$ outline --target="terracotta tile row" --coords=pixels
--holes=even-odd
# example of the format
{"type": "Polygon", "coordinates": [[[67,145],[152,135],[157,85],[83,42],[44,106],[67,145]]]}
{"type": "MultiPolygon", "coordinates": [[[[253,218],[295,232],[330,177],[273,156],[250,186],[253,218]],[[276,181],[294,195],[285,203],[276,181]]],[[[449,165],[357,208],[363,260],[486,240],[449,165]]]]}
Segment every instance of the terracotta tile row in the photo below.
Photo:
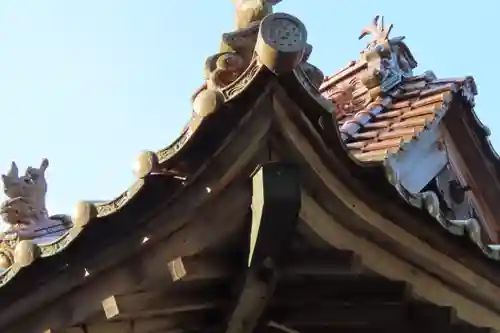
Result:
{"type": "Polygon", "coordinates": [[[437,90],[434,94],[429,94],[424,84],[420,81],[422,88],[403,89],[403,93],[400,96],[393,98],[393,103],[376,116],[372,117],[371,122],[363,126],[363,127],[346,145],[354,156],[360,160],[365,161],[379,161],[384,159],[390,154],[398,151],[401,145],[415,138],[418,134],[424,130],[426,124],[435,120],[436,116],[443,108],[444,103],[448,100],[447,94],[437,90]],[[362,137],[367,134],[365,133],[369,133],[369,138],[362,137]]]}
{"type": "Polygon", "coordinates": [[[338,108],[335,116],[341,131],[345,134],[344,138],[347,147],[354,156],[361,161],[381,161],[389,155],[398,151],[402,144],[415,138],[425,127],[428,123],[433,121],[451,97],[451,93],[459,89],[463,79],[439,80],[430,72],[409,78],[397,88],[393,94],[384,100],[377,96],[371,96],[369,90],[361,84],[360,77],[366,69],[361,63],[355,63],[345,68],[339,73],[326,79],[322,87],[323,95],[330,100],[338,108]]]}

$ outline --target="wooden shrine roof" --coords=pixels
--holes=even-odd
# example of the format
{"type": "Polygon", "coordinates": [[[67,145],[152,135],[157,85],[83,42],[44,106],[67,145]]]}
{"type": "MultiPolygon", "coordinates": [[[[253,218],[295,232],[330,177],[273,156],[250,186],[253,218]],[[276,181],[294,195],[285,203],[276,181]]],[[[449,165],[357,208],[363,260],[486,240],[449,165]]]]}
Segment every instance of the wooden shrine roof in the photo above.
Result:
{"type": "MultiPolygon", "coordinates": [[[[375,37],[362,54],[362,59],[322,82],[323,73],[306,61],[312,47],[308,45],[306,27],[295,17],[281,13],[268,15],[260,24],[223,35],[223,40],[234,52],[221,52],[206,60],[205,84],[193,97],[193,116],[175,143],[158,152],[145,152],[139,156],[134,167],[137,180],[127,191],[107,203],[82,202],[78,204],[69,231],[52,243],[39,245],[24,239],[14,246],[13,263],[0,277],[0,329],[16,323],[15,333],[46,323],[46,332],[71,332],[60,329],[73,324],[82,324],[105,296],[106,319],[120,316],[120,309],[135,309],[141,318],[153,316],[150,309],[137,310],[137,299],[155,298],[141,282],[148,276],[167,269],[175,281],[198,269],[204,276],[199,280],[214,282],[212,291],[199,285],[179,287],[180,298],[189,299],[190,292],[206,300],[200,308],[188,310],[189,316],[175,318],[185,322],[197,322],[190,311],[203,311],[199,322],[215,324],[213,330],[229,316],[226,333],[252,331],[240,325],[247,320],[262,331],[284,330],[279,325],[289,323],[293,327],[332,325],[332,314],[344,329],[357,323],[359,313],[370,325],[363,328],[381,328],[381,323],[393,320],[401,332],[410,318],[421,330],[479,332],[484,330],[475,326],[500,327],[500,307],[495,296],[500,292],[500,248],[489,231],[492,228],[479,215],[462,211],[462,206],[446,206],[438,195],[441,177],[437,181],[438,190],[427,186],[411,193],[399,178],[396,168],[426,145],[443,123],[453,143],[461,143],[452,124],[460,120],[479,144],[460,147],[458,157],[486,156],[482,164],[486,171],[477,177],[479,166],[469,173],[482,182],[476,184],[494,184],[484,202],[488,213],[495,212],[489,203],[499,190],[498,162],[473,111],[474,79],[440,80],[430,73],[412,75],[417,64],[401,38],[389,39],[387,31],[375,21],[370,33],[375,37]],[[265,195],[273,209],[252,201],[259,188],[255,184],[251,193],[248,178],[255,179],[255,168],[274,160],[293,162],[301,170],[284,182],[285,167],[270,175],[278,185],[265,195]],[[281,245],[282,230],[298,235],[294,224],[306,225],[315,235],[293,244],[312,244],[312,239],[321,238],[321,246],[306,246],[306,250],[281,245]],[[369,305],[367,302],[328,313],[338,299],[362,296],[392,298],[369,305]],[[248,222],[266,240],[244,249],[248,242],[248,222]],[[333,298],[318,308],[308,306],[297,298],[333,298]],[[285,277],[281,281],[268,264],[267,257],[281,264],[285,277]],[[281,192],[289,186],[291,192],[304,187],[291,199],[281,192]],[[274,324],[261,328],[259,318],[271,318],[274,324]],[[360,271],[354,256],[363,253],[363,269],[360,271]],[[195,260],[197,255],[206,250],[212,259],[195,260]],[[67,294],[71,300],[63,306],[55,301],[67,294]],[[22,317],[39,309],[30,322],[23,322],[22,317]],[[283,27],[289,34],[276,39],[276,32],[283,27]],[[453,306],[461,319],[451,324],[453,306]],[[254,225],[254,215],[268,216],[254,225]],[[436,328],[426,321],[443,320],[436,328]],[[235,293],[229,286],[244,286],[235,293]],[[260,260],[255,271],[251,260],[260,260]],[[269,304],[262,302],[273,291],[269,304]],[[96,293],[91,295],[84,289],[88,286],[96,293]],[[415,295],[406,294],[410,284],[415,295]],[[400,313],[405,322],[396,322],[400,313]],[[363,289],[367,280],[372,288],[363,289]],[[283,224],[280,229],[269,223],[283,224]]],[[[75,326],[73,332],[102,332],[75,326]]]]}

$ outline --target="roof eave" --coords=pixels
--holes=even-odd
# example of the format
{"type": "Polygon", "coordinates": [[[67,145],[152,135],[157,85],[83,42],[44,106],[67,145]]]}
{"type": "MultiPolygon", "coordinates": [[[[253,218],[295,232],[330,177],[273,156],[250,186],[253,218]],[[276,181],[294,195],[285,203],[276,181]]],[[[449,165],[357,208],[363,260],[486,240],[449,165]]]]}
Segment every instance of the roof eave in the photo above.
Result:
{"type": "MultiPolygon", "coordinates": [[[[463,246],[463,242],[457,242],[437,231],[434,223],[429,224],[431,216],[423,212],[417,213],[413,207],[398,200],[395,188],[385,179],[386,186],[373,188],[363,180],[367,170],[353,162],[335,131],[327,133],[324,127],[319,133],[315,122],[317,110],[311,112],[306,106],[314,109],[320,106],[305,86],[300,97],[297,90],[289,90],[293,84],[291,77],[285,86],[285,91],[276,99],[278,123],[286,141],[277,141],[273,146],[279,156],[286,155],[295,159],[304,167],[304,177],[308,179],[306,191],[313,193],[316,201],[339,219],[343,219],[355,230],[363,230],[375,237],[385,238],[387,242],[400,241],[396,238],[387,239],[393,230],[407,230],[407,237],[424,238],[423,246],[427,248],[429,244],[440,252],[439,257],[446,253],[453,256],[454,265],[460,263],[460,269],[473,270],[490,284],[500,287],[500,281],[497,276],[500,271],[500,267],[488,261],[486,257],[463,246]],[[372,227],[375,222],[367,217],[368,212],[376,221],[379,217],[370,214],[376,211],[385,221],[376,232],[372,227]],[[310,96],[309,103],[300,102],[297,100],[310,96]],[[331,147],[327,137],[337,139],[331,147]],[[324,199],[325,191],[329,193],[324,199]],[[357,173],[358,177],[352,177],[357,173]]],[[[424,254],[406,243],[397,252],[411,262],[417,262],[455,285],[462,285],[464,281],[453,271],[443,266],[424,262],[417,258],[424,254]],[[403,254],[408,251],[415,253],[403,254]]],[[[495,302],[484,289],[480,298],[491,307],[495,302]]],[[[377,172],[372,168],[371,176],[364,179],[373,179],[376,172],[379,179],[384,178],[383,169],[379,167],[377,172]]],[[[431,255],[428,259],[433,260],[431,255]]]]}
{"type": "MultiPolygon", "coordinates": [[[[42,255],[34,258],[25,267],[15,264],[1,276],[0,301],[10,311],[3,311],[0,317],[0,326],[28,311],[30,306],[37,306],[84,282],[86,278],[82,272],[81,280],[73,279],[71,284],[55,282],[65,278],[66,274],[74,274],[75,269],[87,269],[97,275],[100,270],[130,255],[139,248],[127,245],[118,253],[112,249],[118,244],[130,242],[140,244],[147,238],[150,245],[156,238],[163,237],[160,231],[151,236],[151,220],[156,221],[156,227],[164,226],[164,219],[159,222],[157,216],[162,214],[171,202],[183,197],[187,188],[210,170],[206,164],[217,163],[218,170],[208,172],[214,177],[225,170],[220,163],[214,162],[214,156],[219,155],[231,141],[230,137],[241,134],[237,129],[241,123],[255,122],[255,112],[250,112],[254,107],[262,104],[273,84],[273,76],[258,64],[257,70],[251,71],[250,76],[242,78],[247,82],[237,90],[217,107],[217,111],[200,119],[193,118],[189,125],[172,145],[158,152],[145,152],[140,154],[135,167],[137,181],[127,190],[109,202],[82,202],[77,205],[73,221],[75,226],[65,235],[55,242],[41,247],[38,252],[42,255]],[[40,284],[49,285],[57,285],[53,288],[39,288],[40,284]],[[26,302],[35,297],[37,302],[26,302]],[[33,290],[26,286],[33,286],[37,290],[33,290]],[[71,262],[71,267],[66,263],[71,262]]],[[[241,139],[248,142],[259,133],[264,136],[268,128],[262,121],[252,129],[258,128],[249,135],[244,135],[241,139]]],[[[206,194],[216,195],[218,183],[215,177],[211,182],[205,181],[204,189],[206,194]]],[[[243,150],[239,149],[233,159],[227,157],[228,169],[243,150]]],[[[270,119],[271,113],[260,112],[260,118],[270,119]]]]}

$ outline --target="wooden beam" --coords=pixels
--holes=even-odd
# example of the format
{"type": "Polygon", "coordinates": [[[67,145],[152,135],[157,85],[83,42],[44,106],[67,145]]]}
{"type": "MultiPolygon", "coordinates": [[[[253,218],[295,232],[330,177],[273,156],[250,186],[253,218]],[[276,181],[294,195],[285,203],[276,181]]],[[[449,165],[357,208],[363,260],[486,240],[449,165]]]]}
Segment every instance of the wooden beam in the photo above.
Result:
{"type": "Polygon", "coordinates": [[[172,333],[193,332],[198,331],[209,332],[213,329],[213,325],[209,317],[215,313],[212,312],[207,315],[199,313],[189,313],[177,314],[174,316],[163,317],[163,316],[148,318],[142,318],[134,320],[101,322],[94,322],[90,323],[85,326],[87,333],[156,333],[165,332],[172,333]]]}
{"type": "MultiPolygon", "coordinates": [[[[370,240],[376,239],[376,243],[370,241],[370,246],[386,251],[390,248],[390,255],[396,254],[408,267],[421,267],[415,271],[423,272],[426,277],[437,276],[444,290],[453,290],[453,298],[448,294],[447,303],[452,300],[458,311],[459,316],[481,326],[488,326],[488,320],[500,329],[500,304],[496,296],[500,293],[500,287],[482,276],[472,269],[463,264],[460,260],[438,250],[373,209],[366,200],[377,202],[374,194],[364,196],[364,201],[360,196],[360,192],[368,189],[356,179],[348,179],[350,186],[345,184],[350,171],[342,167],[342,162],[333,155],[317,132],[306,119],[291,120],[289,115],[293,113],[300,119],[304,114],[291,102],[284,92],[279,92],[279,97],[275,97],[275,108],[284,140],[275,142],[277,149],[295,159],[303,168],[303,175],[309,180],[308,185],[315,198],[308,200],[320,202],[329,221],[324,220],[325,225],[320,228],[331,228],[326,225],[336,220],[335,226],[342,225],[347,231],[370,236],[370,240]],[[339,174],[333,174],[331,168],[325,163],[340,164],[337,169],[339,174]],[[299,130],[295,124],[299,121],[303,127],[299,130]],[[457,302],[459,298],[468,302],[457,302]],[[353,187],[360,191],[355,193],[353,187]],[[478,315],[484,310],[484,315],[478,315]],[[305,133],[311,136],[305,137],[305,133]]],[[[415,225],[422,225],[413,215],[387,207],[391,215],[410,220],[415,225]]],[[[422,290],[431,300],[448,293],[436,289],[433,293],[422,290]]],[[[378,273],[398,280],[393,270],[382,273],[377,269],[372,269],[378,273]]],[[[307,216],[308,222],[317,226],[318,222],[316,216],[307,216]]],[[[351,249],[365,243],[366,239],[359,244],[354,244],[344,249],[351,249]]],[[[323,231],[317,230],[318,235],[328,242],[323,231]]],[[[441,298],[437,304],[450,306],[441,298]]],[[[335,236],[335,240],[344,244],[346,243],[335,236]]],[[[384,263],[371,263],[379,267],[384,263]]],[[[475,267],[489,266],[486,263],[475,267]]],[[[330,240],[330,245],[338,247],[334,243],[330,240]]]]}
{"type": "Polygon", "coordinates": [[[413,294],[411,286],[404,282],[390,280],[384,277],[360,276],[343,276],[337,277],[326,277],[322,276],[318,279],[314,278],[285,280],[281,277],[273,296],[273,302],[285,304],[295,302],[299,300],[303,301],[305,305],[309,302],[327,300],[350,302],[403,302],[412,298],[413,294]]]}
{"type": "Polygon", "coordinates": [[[295,229],[300,208],[300,184],[298,170],[293,166],[280,163],[270,163],[260,167],[253,177],[252,212],[252,221],[248,261],[249,267],[244,285],[237,304],[228,323],[226,333],[248,333],[253,331],[259,320],[273,291],[276,280],[276,266],[280,264],[283,255],[283,251],[287,246],[295,229]]]}
{"type": "Polygon", "coordinates": [[[227,258],[221,257],[201,255],[194,255],[196,256],[178,257],[168,263],[167,267],[173,282],[184,282],[206,280],[218,280],[230,277],[236,272],[237,267],[231,262],[227,258]]]}
{"type": "Polygon", "coordinates": [[[157,300],[155,306],[149,305],[148,302],[152,302],[156,298],[154,293],[145,292],[140,294],[117,296],[113,296],[109,297],[103,301],[103,307],[107,319],[122,319],[148,317],[164,315],[173,315],[180,312],[187,312],[198,311],[220,307],[225,304],[220,300],[216,299],[204,302],[194,298],[188,298],[172,300],[168,299],[157,300]]]}
{"type": "Polygon", "coordinates": [[[357,325],[368,327],[382,329],[387,326],[412,327],[431,330],[436,329],[445,331],[454,324],[459,323],[452,307],[443,307],[428,303],[403,301],[397,302],[373,301],[369,302],[357,300],[346,301],[333,299],[303,299],[297,298],[283,303],[273,301],[268,310],[268,317],[272,320],[282,323],[290,327],[308,327],[327,326],[341,328],[357,325]]]}
{"type": "Polygon", "coordinates": [[[281,324],[274,321],[269,321],[267,324],[267,326],[269,331],[273,331],[281,333],[300,333],[300,332],[291,328],[286,326],[286,325],[281,324]]]}
{"type": "Polygon", "coordinates": [[[283,259],[282,267],[280,267],[280,277],[284,279],[296,277],[317,277],[321,276],[326,277],[330,276],[334,278],[344,276],[354,277],[367,270],[363,266],[359,258],[354,252],[338,250],[329,248],[320,250],[311,250],[299,253],[291,252],[283,259]]]}
{"type": "MultiPolygon", "coordinates": [[[[455,317],[453,308],[436,306],[435,304],[415,302],[411,303],[403,302],[399,303],[391,302],[376,303],[372,302],[337,302],[315,301],[305,304],[301,299],[283,305],[269,308],[268,317],[274,322],[278,322],[282,325],[267,325],[275,329],[284,328],[282,333],[286,333],[288,328],[304,332],[316,332],[319,327],[318,333],[324,333],[326,328],[330,331],[345,331],[357,327],[361,332],[386,331],[386,328],[398,328],[393,332],[426,332],[431,333],[454,332],[468,332],[473,333],[490,332],[490,329],[470,325],[460,321],[455,317]]],[[[271,329],[265,331],[270,333],[271,329]]]]}
{"type": "Polygon", "coordinates": [[[188,331],[199,331],[210,332],[213,328],[208,321],[203,325],[204,318],[200,315],[186,314],[180,314],[173,317],[165,317],[143,318],[135,320],[117,321],[104,322],[100,321],[88,323],[79,327],[74,327],[58,330],[46,330],[42,333],[157,333],[161,332],[176,333],[180,333],[188,331]]]}
{"type": "Polygon", "coordinates": [[[104,311],[107,319],[132,319],[172,315],[179,313],[186,313],[219,308],[229,303],[231,298],[230,291],[230,284],[224,282],[220,283],[213,283],[209,285],[204,284],[198,285],[191,283],[181,288],[174,288],[161,291],[152,291],[111,296],[102,301],[104,311]]]}
{"type": "Polygon", "coordinates": [[[277,162],[271,162],[260,167],[253,177],[252,208],[252,225],[250,239],[249,267],[262,265],[267,258],[274,260],[281,259],[283,251],[282,245],[288,245],[297,223],[298,214],[300,210],[300,195],[301,191],[300,187],[299,172],[297,168],[293,166],[277,162]]]}
{"type": "Polygon", "coordinates": [[[193,267],[199,266],[202,272],[208,272],[206,276],[195,274],[191,275],[191,279],[208,277],[217,270],[223,275],[231,276],[235,273],[230,262],[219,261],[219,263],[214,262],[213,270],[201,269],[204,260],[196,261],[200,257],[194,256],[240,230],[244,225],[244,218],[251,200],[247,187],[239,184],[230,187],[208,206],[198,212],[190,223],[183,228],[174,233],[165,241],[154,244],[145,243],[145,247],[139,254],[125,262],[111,269],[89,279],[84,288],[76,288],[64,298],[56,301],[30,316],[33,320],[20,322],[18,327],[9,326],[9,333],[24,333],[44,329],[48,327],[55,329],[71,326],[84,321],[89,317],[102,311],[102,300],[112,295],[123,294],[140,288],[159,284],[165,288],[179,282],[173,282],[169,270],[168,263],[181,256],[186,266],[186,271],[197,271],[193,267]],[[227,204],[228,200],[232,203],[230,208],[227,204]],[[205,231],[210,228],[210,234],[205,231]],[[191,255],[193,262],[189,263],[191,255]],[[226,223],[230,219],[233,223],[226,223]],[[33,328],[38,325],[43,327],[33,328]]]}
{"type": "Polygon", "coordinates": [[[0,315],[0,331],[9,328],[9,333],[25,333],[34,328],[37,333],[47,327],[65,327],[83,321],[95,311],[102,311],[101,302],[104,297],[125,292],[133,288],[150,273],[158,275],[158,267],[163,267],[177,256],[189,256],[202,251],[241,227],[243,220],[226,223],[237,219],[248,207],[248,201],[245,206],[238,206],[245,197],[233,192],[226,201],[231,188],[242,188],[241,183],[232,185],[237,178],[268,157],[265,138],[270,129],[272,114],[269,92],[272,84],[261,87],[260,96],[254,100],[244,118],[240,122],[241,126],[226,138],[223,144],[210,160],[199,166],[191,180],[174,202],[145,223],[142,230],[147,235],[155,235],[145,246],[157,248],[156,242],[161,238],[168,247],[168,254],[160,254],[160,261],[151,253],[133,263],[128,260],[142,242],[145,234],[133,233],[125,237],[120,243],[108,248],[98,256],[87,259],[92,278],[88,279],[81,274],[80,267],[70,268],[47,281],[43,288],[35,288],[24,298],[4,309],[0,315]],[[223,199],[224,210],[215,211],[214,205],[219,205],[223,199]],[[128,264],[120,264],[119,268],[113,265],[122,260],[127,260],[128,264]],[[76,288],[85,283],[86,288],[76,288]],[[30,321],[23,320],[30,314],[30,321]],[[211,172],[203,172],[208,168],[211,172]],[[207,192],[207,186],[211,191],[207,192]]]}
{"type": "Polygon", "coordinates": [[[415,326],[422,329],[446,331],[452,324],[458,323],[459,320],[457,316],[454,308],[447,306],[438,306],[434,304],[418,302],[420,303],[409,304],[408,318],[415,326]]]}
{"type": "Polygon", "coordinates": [[[137,333],[132,322],[118,322],[114,323],[105,323],[94,325],[85,325],[85,333],[137,333]]]}
{"type": "MultiPolygon", "coordinates": [[[[375,332],[394,333],[495,333],[488,329],[471,327],[461,324],[451,326],[445,330],[437,330],[439,329],[431,330],[424,330],[412,327],[385,326],[382,330],[378,330],[371,327],[365,327],[357,325],[343,328],[338,332],[347,333],[371,333],[375,332]]],[[[333,328],[327,326],[323,327],[319,326],[315,327],[310,327],[298,326],[290,329],[288,326],[279,323],[279,325],[269,326],[259,330],[258,333],[326,333],[337,332],[331,329],[333,328]]]]}
{"type": "MultiPolygon", "coordinates": [[[[370,303],[365,302],[351,303],[324,301],[305,303],[298,299],[294,302],[286,304],[272,305],[266,310],[266,318],[280,323],[289,327],[309,327],[328,326],[332,328],[332,331],[356,325],[369,327],[376,331],[383,331],[383,328],[389,326],[396,326],[403,327],[407,322],[407,310],[405,304],[392,302],[370,303]]],[[[309,330],[301,330],[306,332],[309,330]]]]}
{"type": "Polygon", "coordinates": [[[61,330],[56,330],[48,329],[43,332],[44,333],[90,333],[85,331],[83,328],[79,327],[71,327],[73,328],[69,328],[61,330]]]}
{"type": "Polygon", "coordinates": [[[455,307],[459,317],[477,326],[494,328],[500,331],[500,316],[490,309],[467,298],[441,280],[384,249],[367,239],[356,235],[341,225],[309,196],[305,193],[302,198],[302,209],[300,215],[302,220],[306,222],[310,227],[315,232],[334,247],[354,251],[360,255],[364,264],[376,272],[391,279],[406,281],[411,285],[414,293],[426,300],[438,305],[455,307]]]}

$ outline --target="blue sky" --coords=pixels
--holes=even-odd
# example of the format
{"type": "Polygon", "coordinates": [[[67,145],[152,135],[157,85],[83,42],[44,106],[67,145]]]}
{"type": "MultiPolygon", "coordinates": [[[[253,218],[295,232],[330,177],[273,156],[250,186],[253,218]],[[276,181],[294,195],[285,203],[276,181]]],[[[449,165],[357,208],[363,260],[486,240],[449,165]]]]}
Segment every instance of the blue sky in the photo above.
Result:
{"type": "MultiPolygon", "coordinates": [[[[141,150],[155,150],[167,145],[177,136],[190,116],[190,95],[202,82],[202,69],[205,58],[217,51],[221,33],[233,29],[233,9],[231,1],[103,0],[2,0],[0,4],[0,124],[1,131],[0,171],[6,172],[13,159],[21,166],[38,165],[43,156],[50,159],[48,205],[51,213],[70,213],[78,200],[107,200],[117,195],[133,182],[131,167],[133,160],[141,150]]],[[[386,23],[394,23],[393,36],[406,35],[407,43],[419,63],[418,72],[432,70],[440,77],[474,76],[479,88],[476,111],[493,132],[492,141],[498,148],[500,143],[500,127],[497,109],[498,43],[490,34],[500,11],[500,1],[483,1],[480,6],[467,2],[421,0],[410,4],[395,0],[377,1],[358,0],[342,1],[322,1],[284,0],[276,9],[297,16],[305,23],[314,49],[311,61],[328,75],[356,58],[365,43],[356,39],[360,31],[377,14],[385,15],[386,23]]]]}

